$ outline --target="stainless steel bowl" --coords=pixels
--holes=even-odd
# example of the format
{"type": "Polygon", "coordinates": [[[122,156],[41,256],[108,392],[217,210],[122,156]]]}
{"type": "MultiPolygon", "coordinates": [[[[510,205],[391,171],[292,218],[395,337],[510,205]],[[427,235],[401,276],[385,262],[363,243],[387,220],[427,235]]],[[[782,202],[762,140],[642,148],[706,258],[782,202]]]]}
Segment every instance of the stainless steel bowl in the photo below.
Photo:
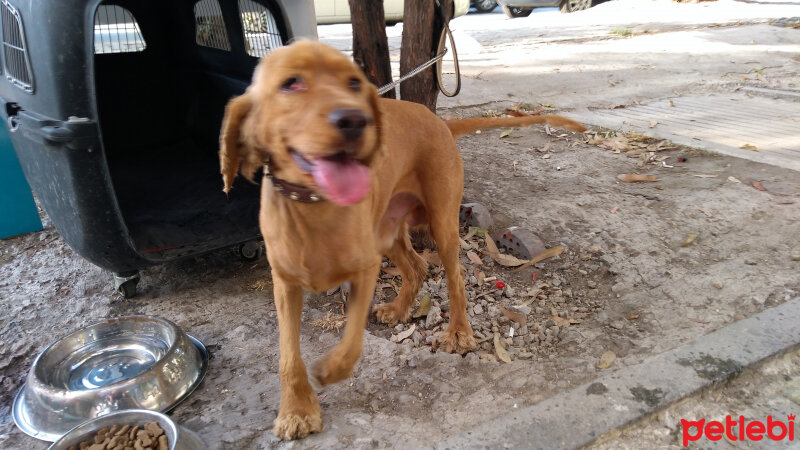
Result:
{"type": "Polygon", "coordinates": [[[135,426],[155,422],[163,429],[169,444],[169,450],[201,450],[205,448],[201,439],[194,433],[178,425],[167,416],[158,412],[147,410],[124,410],[111,413],[85,422],[70,430],[57,441],[50,446],[48,450],[67,450],[71,447],[77,448],[81,442],[90,441],[98,430],[117,424],[121,426],[128,425],[135,426]]]}
{"type": "Polygon", "coordinates": [[[170,410],[193,391],[202,380],[208,365],[208,355],[203,344],[189,336],[170,321],[152,316],[129,316],[104,321],[74,332],[50,345],[35,359],[25,384],[16,397],[13,410],[14,421],[22,431],[38,439],[54,441],[81,422],[124,409],[170,410]]]}

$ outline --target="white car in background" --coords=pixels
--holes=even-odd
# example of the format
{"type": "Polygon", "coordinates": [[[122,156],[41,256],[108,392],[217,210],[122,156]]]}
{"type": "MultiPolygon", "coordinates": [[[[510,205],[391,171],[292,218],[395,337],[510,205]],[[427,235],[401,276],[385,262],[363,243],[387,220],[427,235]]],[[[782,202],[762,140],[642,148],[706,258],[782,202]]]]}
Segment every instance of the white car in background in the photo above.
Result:
{"type": "MultiPolygon", "coordinates": [[[[348,0],[314,0],[314,5],[318,24],[326,24],[349,23],[351,19],[348,0]]],[[[384,0],[384,11],[387,24],[394,24],[403,20],[404,4],[404,0],[384,0]]],[[[453,18],[461,16],[466,14],[470,6],[470,0],[453,0],[454,9],[453,14],[453,18]]]]}

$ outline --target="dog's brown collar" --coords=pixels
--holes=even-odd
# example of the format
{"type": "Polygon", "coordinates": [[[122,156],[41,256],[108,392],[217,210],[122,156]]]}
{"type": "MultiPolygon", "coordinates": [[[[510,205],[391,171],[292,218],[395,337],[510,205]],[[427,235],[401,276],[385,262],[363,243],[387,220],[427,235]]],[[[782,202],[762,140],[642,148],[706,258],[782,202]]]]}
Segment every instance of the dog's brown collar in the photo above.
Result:
{"type": "Polygon", "coordinates": [[[271,173],[267,164],[265,164],[263,170],[264,176],[270,180],[275,191],[288,198],[291,200],[306,203],[317,203],[325,200],[320,195],[310,188],[285,181],[276,177],[271,173]]]}

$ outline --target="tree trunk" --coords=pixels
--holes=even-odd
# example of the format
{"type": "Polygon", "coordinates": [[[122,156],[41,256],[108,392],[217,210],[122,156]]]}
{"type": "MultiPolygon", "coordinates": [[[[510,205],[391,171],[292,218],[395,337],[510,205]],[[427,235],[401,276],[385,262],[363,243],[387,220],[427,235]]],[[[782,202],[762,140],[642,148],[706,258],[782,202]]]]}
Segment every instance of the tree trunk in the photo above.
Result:
{"type": "MultiPolygon", "coordinates": [[[[356,64],[360,66],[370,81],[378,87],[382,86],[392,81],[389,60],[389,53],[383,4],[383,0],[348,0],[351,13],[351,20],[353,31],[353,57],[356,64]]],[[[388,98],[397,98],[393,89],[382,95],[388,98]]]]}
{"type": "MultiPolygon", "coordinates": [[[[404,0],[404,25],[402,37],[400,68],[400,74],[404,75],[435,56],[439,40],[444,24],[433,0],[404,0]]],[[[432,66],[402,83],[400,89],[401,99],[420,103],[428,107],[431,111],[435,112],[438,93],[438,88],[435,76],[435,65],[432,66]]],[[[439,0],[448,20],[452,9],[452,0],[439,0]]]]}

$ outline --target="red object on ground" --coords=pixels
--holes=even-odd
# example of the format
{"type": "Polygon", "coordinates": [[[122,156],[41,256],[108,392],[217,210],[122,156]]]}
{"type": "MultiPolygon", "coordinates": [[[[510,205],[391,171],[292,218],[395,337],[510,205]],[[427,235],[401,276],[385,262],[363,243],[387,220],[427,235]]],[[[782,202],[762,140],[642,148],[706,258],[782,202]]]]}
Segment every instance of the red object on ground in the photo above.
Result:
{"type": "Polygon", "coordinates": [[[495,280],[494,283],[496,288],[498,289],[502,289],[506,287],[506,283],[503,282],[498,280],[495,280]]]}

